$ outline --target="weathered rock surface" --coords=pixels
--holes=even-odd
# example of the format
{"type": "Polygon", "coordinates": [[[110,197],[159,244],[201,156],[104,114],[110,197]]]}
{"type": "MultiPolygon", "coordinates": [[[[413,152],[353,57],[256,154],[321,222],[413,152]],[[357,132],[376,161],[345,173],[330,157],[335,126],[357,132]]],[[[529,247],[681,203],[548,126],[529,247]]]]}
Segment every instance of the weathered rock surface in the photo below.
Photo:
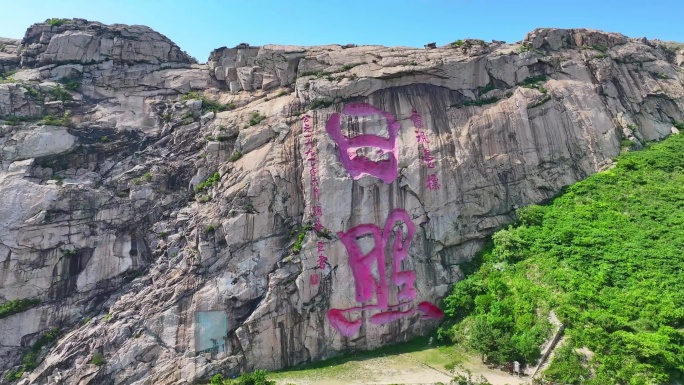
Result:
{"type": "Polygon", "coordinates": [[[649,41],[601,31],[537,29],[520,44],[488,43],[471,39],[462,44],[426,50],[400,47],[337,45],[313,47],[276,46],[223,48],[213,51],[207,64],[198,65],[169,40],[146,27],[111,25],[77,20],[57,26],[35,24],[19,45],[7,43],[0,55],[21,59],[21,70],[0,87],[0,263],[0,302],[28,298],[40,299],[40,304],[0,320],[0,370],[18,369],[24,355],[46,329],[61,328],[59,341],[38,353],[39,365],[22,376],[22,384],[182,384],[256,368],[273,369],[326,358],[347,351],[372,348],[425,333],[437,325],[428,302],[436,303],[463,274],[458,266],[470,260],[494,230],[514,220],[516,208],[546,200],[568,185],[609,167],[626,139],[638,145],[670,135],[673,120],[684,120],[684,77],[680,50],[649,41]],[[362,256],[378,245],[386,247],[381,268],[362,256]],[[355,228],[372,238],[344,235],[355,228]],[[94,356],[104,357],[104,365],[93,365],[94,356]],[[392,308],[382,308],[382,292],[392,308]],[[385,223],[391,214],[402,224],[385,223]]]}

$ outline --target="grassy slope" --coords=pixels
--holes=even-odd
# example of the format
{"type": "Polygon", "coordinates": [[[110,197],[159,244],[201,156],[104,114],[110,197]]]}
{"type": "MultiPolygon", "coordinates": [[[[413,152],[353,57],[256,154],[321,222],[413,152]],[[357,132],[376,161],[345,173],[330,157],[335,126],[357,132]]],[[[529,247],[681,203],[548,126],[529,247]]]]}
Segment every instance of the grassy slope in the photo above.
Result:
{"type": "Polygon", "coordinates": [[[466,280],[459,282],[444,302],[447,321],[439,331],[442,336],[471,347],[494,361],[520,360],[530,362],[539,356],[538,344],[549,334],[547,315],[551,308],[567,326],[565,334],[570,347],[587,347],[596,354],[589,362],[569,348],[564,348],[546,373],[548,378],[568,383],[579,383],[581,374],[592,384],[615,384],[664,383],[684,379],[684,136],[678,135],[640,151],[622,155],[615,168],[595,175],[572,186],[546,206],[532,206],[519,211],[519,223],[494,234],[492,246],[483,252],[477,268],[466,280]]]}

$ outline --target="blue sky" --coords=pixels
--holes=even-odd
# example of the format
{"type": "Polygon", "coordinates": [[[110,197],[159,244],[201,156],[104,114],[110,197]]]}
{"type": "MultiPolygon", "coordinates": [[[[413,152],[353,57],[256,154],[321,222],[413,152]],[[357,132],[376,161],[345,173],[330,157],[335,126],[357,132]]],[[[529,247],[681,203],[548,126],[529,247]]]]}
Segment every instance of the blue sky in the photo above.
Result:
{"type": "Polygon", "coordinates": [[[78,17],[105,23],[144,24],[164,34],[201,62],[205,62],[212,49],[224,46],[232,47],[243,41],[256,46],[269,43],[301,45],[338,44],[374,44],[419,47],[428,42],[437,42],[438,46],[466,37],[513,42],[521,40],[526,33],[538,27],[591,28],[622,33],[631,37],[645,37],[684,42],[684,0],[575,0],[571,1],[537,0],[310,0],[25,0],[0,0],[0,36],[21,38],[29,25],[53,17],[78,17]]]}

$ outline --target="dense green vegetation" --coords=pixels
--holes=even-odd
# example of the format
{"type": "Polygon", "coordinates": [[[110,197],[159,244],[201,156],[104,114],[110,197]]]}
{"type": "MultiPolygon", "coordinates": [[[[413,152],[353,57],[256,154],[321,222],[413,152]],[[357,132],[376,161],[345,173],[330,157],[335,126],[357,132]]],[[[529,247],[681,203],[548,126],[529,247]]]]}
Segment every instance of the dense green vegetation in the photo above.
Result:
{"type": "Polygon", "coordinates": [[[648,144],[645,150],[622,155],[613,169],[599,173],[568,188],[546,206],[532,206],[519,210],[517,223],[496,233],[490,246],[477,257],[472,266],[466,267],[468,277],[454,286],[453,292],[444,301],[446,321],[439,331],[440,337],[465,344],[492,362],[522,361],[528,363],[539,357],[539,344],[550,335],[549,311],[553,310],[565,325],[565,344],[545,374],[547,379],[563,383],[614,384],[661,384],[684,380],[684,135],[676,135],[656,144],[648,144]],[[583,346],[595,354],[590,360],[574,350],[583,346]]]}
{"type": "Polygon", "coordinates": [[[270,381],[266,379],[266,372],[262,370],[257,370],[253,373],[246,373],[235,379],[225,379],[225,381],[220,373],[212,377],[210,385],[275,385],[275,381],[270,381]]]}
{"type": "Polygon", "coordinates": [[[0,319],[22,312],[40,303],[39,299],[21,299],[15,300],[8,301],[0,305],[0,319]]]}

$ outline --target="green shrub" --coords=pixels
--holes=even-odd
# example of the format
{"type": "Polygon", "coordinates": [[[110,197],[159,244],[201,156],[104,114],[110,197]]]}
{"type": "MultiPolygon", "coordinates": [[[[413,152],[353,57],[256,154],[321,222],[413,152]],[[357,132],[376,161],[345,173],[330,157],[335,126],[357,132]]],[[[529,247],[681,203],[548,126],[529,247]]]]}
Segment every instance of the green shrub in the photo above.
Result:
{"type": "Polygon", "coordinates": [[[40,299],[21,299],[17,300],[11,300],[4,303],[0,306],[0,319],[8,317],[14,314],[20,313],[27,310],[32,307],[40,303],[40,299]]]}
{"type": "Polygon", "coordinates": [[[45,23],[53,27],[59,26],[67,24],[72,24],[73,22],[72,20],[63,18],[50,18],[45,21],[45,23]]]}
{"type": "Polygon", "coordinates": [[[295,242],[290,250],[290,255],[294,255],[299,253],[301,251],[306,234],[314,228],[310,225],[304,225],[306,226],[296,227],[291,231],[290,236],[295,236],[295,242]]]}
{"type": "Polygon", "coordinates": [[[60,85],[57,85],[57,86],[49,89],[48,93],[51,97],[52,98],[63,102],[72,100],[71,94],[64,88],[60,85]]]}
{"type": "Polygon", "coordinates": [[[199,184],[195,188],[195,192],[199,192],[203,190],[208,189],[212,186],[220,181],[220,176],[218,172],[215,172],[214,174],[199,184]]]}
{"type": "Polygon", "coordinates": [[[63,85],[66,90],[72,91],[76,91],[80,88],[80,84],[81,85],[79,80],[66,77],[60,79],[59,82],[63,85]]]}
{"type": "Polygon", "coordinates": [[[55,117],[51,115],[45,115],[41,120],[37,122],[38,125],[42,125],[63,126],[70,127],[72,124],[71,117],[69,113],[65,112],[61,118],[55,117]]]}
{"type": "Polygon", "coordinates": [[[216,228],[216,226],[214,225],[209,225],[206,227],[206,231],[209,232],[215,232],[216,228]]]}
{"type": "Polygon", "coordinates": [[[462,39],[459,39],[451,43],[450,44],[451,47],[454,48],[462,47],[465,43],[462,39]]]}
{"type": "Polygon", "coordinates": [[[24,88],[27,95],[31,98],[35,100],[41,99],[40,98],[41,96],[39,91],[32,87],[24,85],[23,88],[24,88]]]}
{"type": "Polygon", "coordinates": [[[22,378],[24,371],[23,369],[11,369],[7,374],[5,378],[6,378],[7,381],[11,382],[16,381],[22,378]]]}
{"type": "Polygon", "coordinates": [[[547,81],[547,79],[546,75],[541,75],[539,76],[529,77],[519,84],[517,84],[521,87],[539,89],[540,86],[541,88],[541,84],[547,81]]]}
{"type": "Polygon", "coordinates": [[[97,352],[93,355],[91,362],[93,364],[99,366],[105,365],[106,363],[106,361],[101,353],[97,352]]]}
{"type": "Polygon", "coordinates": [[[103,136],[98,140],[103,143],[107,143],[111,141],[109,137],[105,135],[106,136],[103,136]]]}
{"type": "Polygon", "coordinates": [[[673,124],[673,126],[680,130],[684,130],[684,121],[682,121],[674,120],[672,124],[673,124]]]}
{"type": "Polygon", "coordinates": [[[627,148],[631,148],[635,143],[632,141],[628,139],[623,139],[621,142],[621,147],[627,148]]]}
{"type": "Polygon", "coordinates": [[[266,119],[266,116],[261,114],[259,111],[255,110],[251,112],[249,116],[249,120],[245,127],[248,127],[253,126],[258,124],[265,119],[266,119]]]}

